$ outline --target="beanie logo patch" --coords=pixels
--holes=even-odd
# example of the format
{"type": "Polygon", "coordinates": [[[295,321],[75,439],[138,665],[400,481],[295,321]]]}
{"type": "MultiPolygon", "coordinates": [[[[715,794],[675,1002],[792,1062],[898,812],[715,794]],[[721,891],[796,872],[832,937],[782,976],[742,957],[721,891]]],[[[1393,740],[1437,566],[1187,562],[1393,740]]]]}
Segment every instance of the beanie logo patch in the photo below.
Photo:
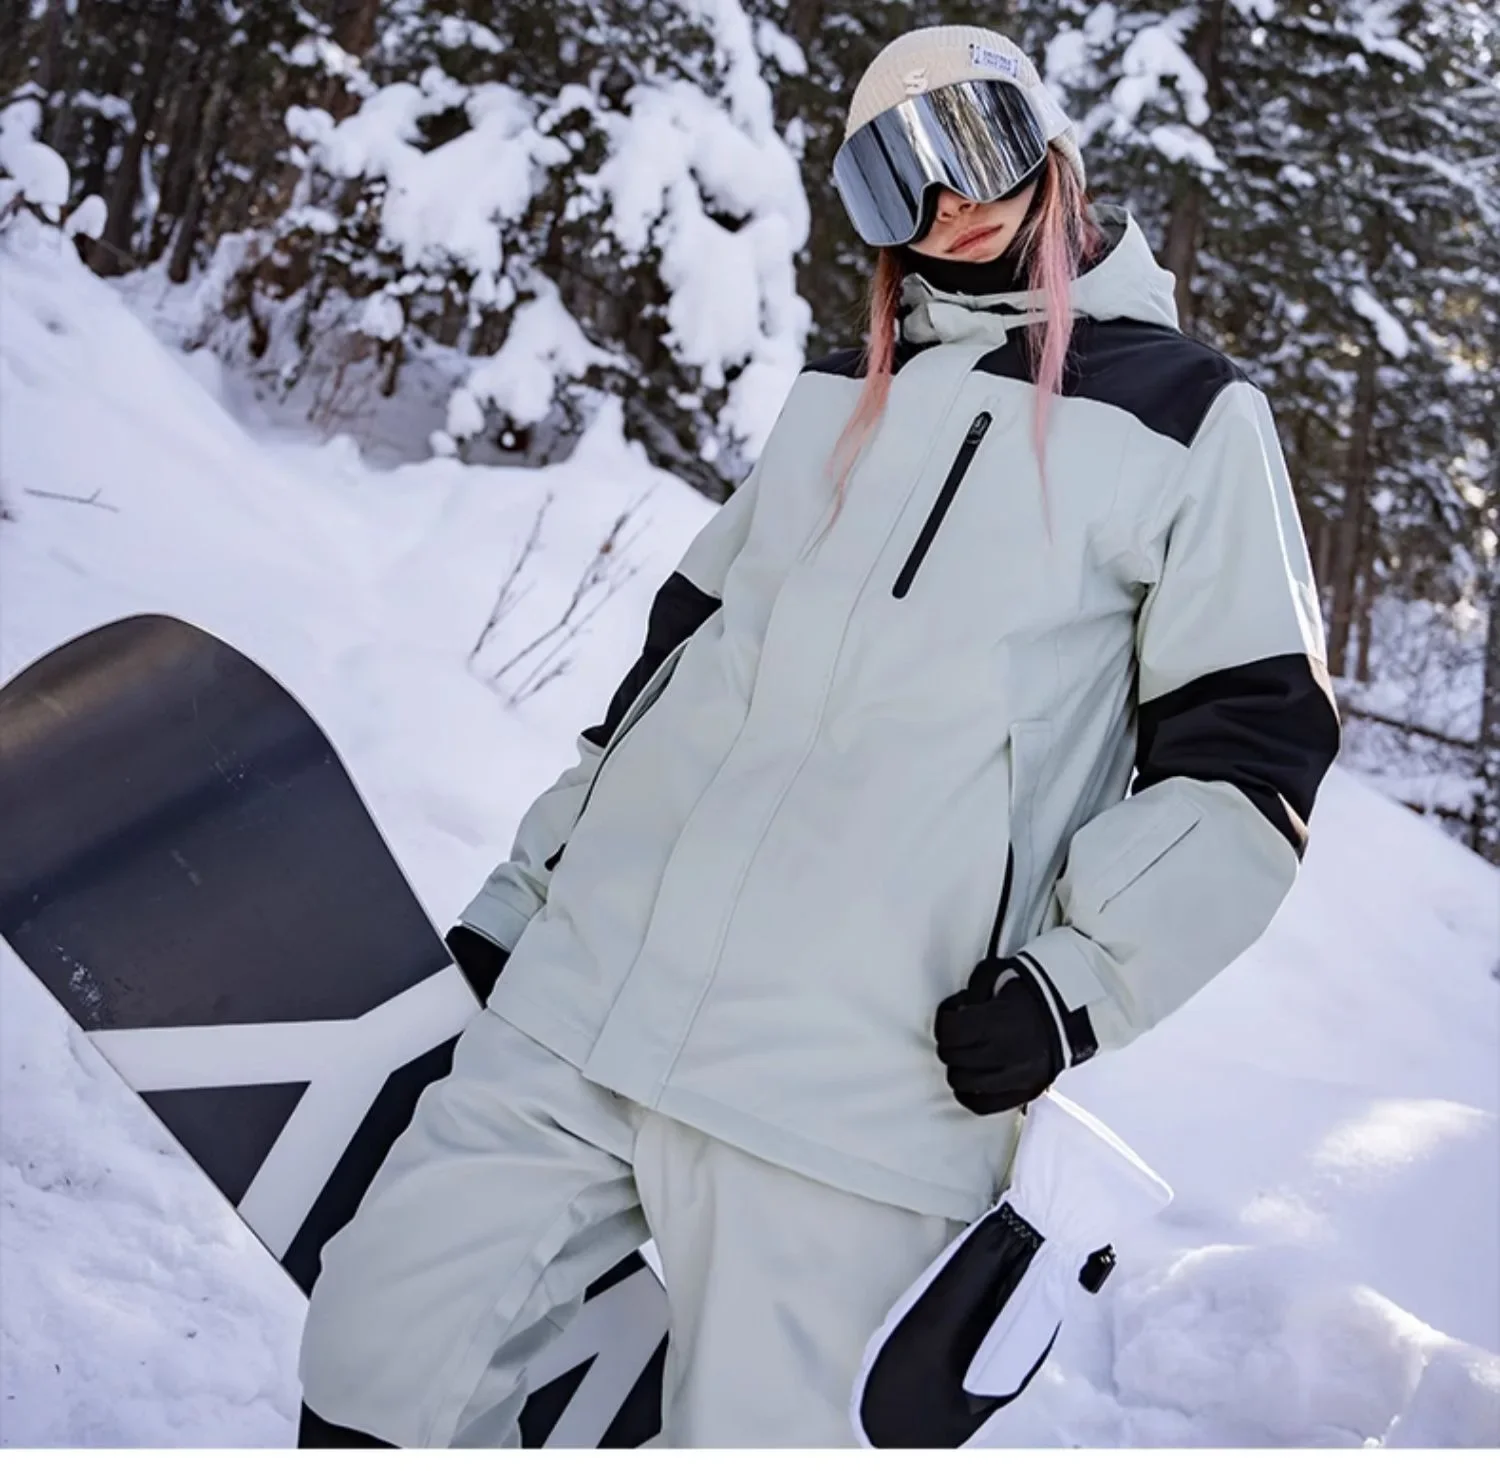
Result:
{"type": "Polygon", "coordinates": [[[911,96],[919,95],[927,90],[928,86],[927,77],[927,69],[924,65],[907,73],[903,79],[903,84],[906,95],[911,96]]]}
{"type": "Polygon", "coordinates": [[[971,65],[977,68],[999,72],[1013,79],[1018,79],[1020,75],[1020,63],[1016,58],[977,43],[971,43],[970,48],[971,65]]]}

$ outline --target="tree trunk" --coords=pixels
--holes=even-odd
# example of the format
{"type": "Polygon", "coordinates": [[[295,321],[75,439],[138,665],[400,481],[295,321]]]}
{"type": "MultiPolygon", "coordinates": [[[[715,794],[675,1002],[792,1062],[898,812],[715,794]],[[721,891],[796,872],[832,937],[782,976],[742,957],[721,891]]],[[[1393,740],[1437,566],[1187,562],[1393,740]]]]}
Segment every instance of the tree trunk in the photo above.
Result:
{"type": "MultiPolygon", "coordinates": [[[[1195,316],[1192,285],[1196,270],[1196,255],[1201,227],[1205,193],[1203,183],[1195,172],[1184,172],[1178,179],[1167,223],[1162,255],[1162,265],[1174,275],[1176,303],[1180,322],[1184,330],[1191,330],[1195,316]]],[[[1206,80],[1208,106],[1218,107],[1221,85],[1225,0],[1209,0],[1194,38],[1193,59],[1206,80]]]]}
{"type": "Polygon", "coordinates": [[[817,33],[825,7],[826,0],[788,0],[784,30],[806,51],[817,33]]]}
{"type": "MultiPolygon", "coordinates": [[[[97,22],[100,29],[116,39],[107,48],[104,68],[97,77],[89,75],[90,89],[105,97],[118,96],[127,90],[140,38],[137,27],[145,0],[126,0],[115,8],[107,20],[101,15],[97,22]]],[[[80,147],[84,160],[80,193],[85,196],[104,193],[109,161],[118,125],[95,112],[85,112],[84,117],[85,135],[80,147]]]]}
{"type": "Polygon", "coordinates": [[[134,211],[139,192],[141,159],[156,110],[179,20],[179,0],[169,0],[162,6],[154,27],[133,110],[134,124],[118,165],[108,203],[108,221],[103,235],[91,253],[91,264],[100,275],[112,275],[122,272],[130,258],[134,211]]]}
{"type": "Polygon", "coordinates": [[[1320,511],[1309,515],[1310,553],[1315,579],[1320,592],[1330,586],[1333,538],[1333,522],[1320,511]]]}
{"type": "Polygon", "coordinates": [[[27,7],[16,0],[0,6],[0,96],[9,96],[25,79],[28,67],[28,38],[29,23],[27,7]]]}
{"type": "MultiPolygon", "coordinates": [[[[1372,670],[1371,650],[1373,629],[1373,609],[1376,596],[1374,558],[1368,551],[1364,559],[1366,564],[1359,580],[1357,623],[1358,657],[1355,677],[1358,682],[1366,684],[1370,682],[1372,670]]],[[[1367,534],[1361,538],[1366,547],[1371,549],[1375,538],[1367,534]]]]}
{"type": "MultiPolygon", "coordinates": [[[[334,0],[332,26],[334,42],[356,59],[363,59],[374,42],[381,0],[334,0]]],[[[329,77],[322,90],[321,104],[337,122],[349,116],[358,108],[359,98],[350,91],[339,77],[329,77]]]]}
{"type": "Polygon", "coordinates": [[[1178,180],[1168,218],[1162,253],[1162,265],[1174,275],[1174,294],[1180,325],[1184,331],[1191,331],[1195,316],[1195,310],[1192,285],[1196,264],[1196,250],[1202,211],[1202,186],[1195,176],[1185,176],[1178,180]]]}
{"type": "Polygon", "coordinates": [[[215,74],[222,64],[222,57],[206,55],[201,49],[197,52],[194,83],[180,93],[172,113],[167,154],[161,173],[160,200],[150,253],[152,260],[158,256],[172,232],[173,224],[184,217],[196,178],[207,129],[206,106],[212,92],[215,74]]]}
{"type": "MultiPolygon", "coordinates": [[[[1488,623],[1485,656],[1479,744],[1479,766],[1480,788],[1475,828],[1477,851],[1492,863],[1500,864],[1500,544],[1492,549],[1488,571],[1488,623]]],[[[1491,436],[1489,514],[1493,530],[1500,535],[1500,432],[1491,436]]]]}
{"type": "Polygon", "coordinates": [[[217,164],[231,110],[229,104],[230,90],[227,76],[221,75],[212,92],[204,116],[204,139],[174,242],[168,268],[169,280],[182,285],[190,273],[193,251],[201,222],[208,181],[217,164]]]}
{"type": "MultiPolygon", "coordinates": [[[[47,125],[41,135],[43,141],[57,152],[72,166],[74,162],[72,153],[76,128],[74,93],[77,89],[76,72],[80,48],[78,37],[89,35],[90,7],[85,0],[81,0],[72,18],[72,26],[59,22],[57,48],[49,63],[49,74],[45,83],[50,98],[57,97],[56,107],[50,109],[47,125]]],[[[66,13],[66,2],[49,9],[49,24],[52,19],[52,10],[61,9],[66,13]]],[[[76,189],[78,182],[75,171],[72,182],[76,189]]]]}
{"type": "Polygon", "coordinates": [[[1377,392],[1377,372],[1381,350],[1372,330],[1367,330],[1361,356],[1346,467],[1344,500],[1334,540],[1332,587],[1332,610],[1329,633],[1329,669],[1336,677],[1346,673],[1347,658],[1356,615],[1359,572],[1365,555],[1364,538],[1372,461],[1371,447],[1377,392]]]}
{"type": "Polygon", "coordinates": [[[363,58],[374,42],[377,16],[380,8],[380,0],[334,0],[333,39],[341,48],[356,58],[363,58]]]}
{"type": "Polygon", "coordinates": [[[50,102],[53,93],[61,87],[65,71],[65,41],[67,26],[67,13],[66,0],[48,0],[36,79],[44,97],[44,105],[50,102]]]}

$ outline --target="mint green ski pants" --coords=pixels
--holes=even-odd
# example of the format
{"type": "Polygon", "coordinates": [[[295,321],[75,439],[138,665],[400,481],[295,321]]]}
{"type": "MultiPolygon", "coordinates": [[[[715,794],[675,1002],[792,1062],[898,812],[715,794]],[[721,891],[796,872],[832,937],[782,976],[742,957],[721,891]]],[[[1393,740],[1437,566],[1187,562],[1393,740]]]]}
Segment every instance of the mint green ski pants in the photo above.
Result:
{"type": "Polygon", "coordinates": [[[586,1287],[650,1237],[660,1253],[671,1317],[660,1445],[691,1447],[847,1446],[855,1444],[847,1409],[865,1345],[895,1301],[961,1229],[961,1224],[858,1197],[768,1163],[585,1081],[577,1070],[487,1010],[460,1037],[451,1074],[428,1088],[350,1224],[329,1241],[308,1310],[300,1361],[305,1400],[323,1418],[400,1446],[515,1446],[531,1366],[579,1310],[586,1287]]]}

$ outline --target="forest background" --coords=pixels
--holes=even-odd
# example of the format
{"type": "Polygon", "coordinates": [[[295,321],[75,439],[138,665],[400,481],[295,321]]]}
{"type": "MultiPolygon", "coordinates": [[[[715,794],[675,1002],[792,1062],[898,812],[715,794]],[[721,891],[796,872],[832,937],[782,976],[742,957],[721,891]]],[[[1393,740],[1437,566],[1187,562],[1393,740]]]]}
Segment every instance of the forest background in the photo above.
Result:
{"type": "Polygon", "coordinates": [[[1127,204],[1176,280],[1182,327],[1235,358],[1271,396],[1324,597],[1330,664],[1346,719],[1346,761],[1490,859],[1500,863],[1500,11],[1480,0],[1008,0],[982,5],[905,0],[554,0],[544,5],[457,0],[6,0],[0,8],[0,172],[0,215],[26,208],[64,225],[95,272],[117,282],[182,349],[212,351],[270,418],[353,439],[375,464],[451,455],[475,463],[542,465],[563,461],[607,404],[656,465],[721,500],[748,470],[802,361],[859,339],[871,258],[849,229],[829,176],[853,82],[886,40],[917,24],[978,23],[1006,31],[1033,55],[1078,125],[1094,197],[1127,204]],[[41,143],[68,165],[55,190],[25,160],[41,143]]]}

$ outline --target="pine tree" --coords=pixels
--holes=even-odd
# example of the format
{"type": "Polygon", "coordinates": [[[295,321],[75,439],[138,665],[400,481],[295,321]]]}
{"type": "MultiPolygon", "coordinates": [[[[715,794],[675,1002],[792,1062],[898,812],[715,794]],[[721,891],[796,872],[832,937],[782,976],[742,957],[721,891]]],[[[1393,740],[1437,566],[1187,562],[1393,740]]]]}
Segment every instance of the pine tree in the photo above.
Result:
{"type": "Polygon", "coordinates": [[[542,10],[441,2],[387,6],[367,61],[367,87],[358,112],[339,123],[325,110],[302,108],[290,115],[307,162],[297,195],[240,277],[233,300],[254,323],[252,340],[283,387],[314,384],[316,413],[327,414],[354,385],[392,395],[413,358],[456,386],[435,442],[481,455],[489,444],[536,464],[563,454],[607,396],[621,403],[627,430],[661,464],[717,495],[741,478],[798,364],[806,314],[794,295],[789,261],[807,226],[795,162],[775,133],[750,29],[738,6],[707,7],[674,0],[569,0],[542,10]]]}

